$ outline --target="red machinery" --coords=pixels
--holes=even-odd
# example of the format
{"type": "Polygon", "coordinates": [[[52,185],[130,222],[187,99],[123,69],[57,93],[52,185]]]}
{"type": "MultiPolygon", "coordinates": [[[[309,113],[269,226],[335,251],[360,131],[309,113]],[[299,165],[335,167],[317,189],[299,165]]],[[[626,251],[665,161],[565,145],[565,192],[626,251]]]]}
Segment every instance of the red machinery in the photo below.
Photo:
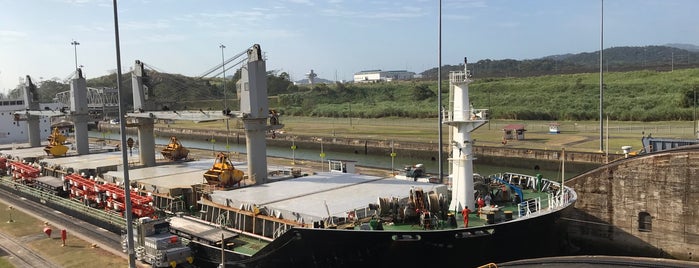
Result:
{"type": "MultiPolygon", "coordinates": [[[[107,205],[105,209],[121,212],[125,211],[125,194],[124,189],[114,184],[104,184],[100,186],[100,191],[106,193],[106,201],[107,205]]],[[[153,200],[151,196],[141,196],[136,192],[132,192],[131,195],[132,213],[138,217],[152,217],[155,212],[151,204],[153,200]]]]}
{"type": "MultiPolygon", "coordinates": [[[[96,207],[111,211],[116,211],[123,215],[125,208],[125,196],[124,189],[114,184],[102,184],[89,178],[85,178],[77,174],[73,173],[65,176],[63,180],[69,180],[71,187],[71,198],[82,200],[90,205],[94,204],[96,207]]],[[[138,217],[152,217],[155,211],[151,204],[153,200],[151,196],[142,196],[135,192],[131,194],[132,213],[138,217]]]]}
{"type": "Polygon", "coordinates": [[[4,174],[10,175],[6,173],[7,171],[8,166],[7,165],[7,158],[3,157],[0,157],[0,175],[6,175],[4,174]]]}
{"type": "Polygon", "coordinates": [[[68,181],[71,187],[70,190],[70,198],[79,200],[83,201],[86,205],[90,205],[94,203],[97,207],[102,208],[101,200],[97,195],[99,187],[97,182],[88,178],[85,178],[75,173],[64,175],[63,180],[68,181]]]}
{"type": "Polygon", "coordinates": [[[10,161],[9,166],[12,171],[11,172],[12,177],[16,180],[20,180],[26,184],[32,184],[35,178],[39,177],[40,173],[40,169],[29,164],[21,162],[15,161],[10,161]]]}

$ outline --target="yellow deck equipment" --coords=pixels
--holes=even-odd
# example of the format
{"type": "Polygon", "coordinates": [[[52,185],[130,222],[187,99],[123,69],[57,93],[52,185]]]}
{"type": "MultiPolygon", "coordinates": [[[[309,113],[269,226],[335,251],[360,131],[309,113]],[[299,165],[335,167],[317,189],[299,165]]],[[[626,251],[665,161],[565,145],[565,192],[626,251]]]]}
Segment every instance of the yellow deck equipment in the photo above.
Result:
{"type": "Polygon", "coordinates": [[[61,134],[57,127],[53,129],[52,134],[48,138],[49,143],[44,149],[47,155],[58,156],[65,156],[69,148],[63,145],[66,140],[65,136],[61,134]]]}
{"type": "Polygon", "coordinates": [[[225,153],[219,152],[216,157],[215,162],[212,167],[203,175],[209,184],[216,185],[222,187],[231,187],[235,184],[240,182],[244,177],[244,173],[240,170],[235,169],[225,153]]]}
{"type": "Polygon", "coordinates": [[[183,146],[181,144],[178,139],[174,136],[173,135],[170,139],[170,143],[161,152],[162,155],[166,158],[173,161],[184,159],[188,156],[189,150],[183,146]]]}

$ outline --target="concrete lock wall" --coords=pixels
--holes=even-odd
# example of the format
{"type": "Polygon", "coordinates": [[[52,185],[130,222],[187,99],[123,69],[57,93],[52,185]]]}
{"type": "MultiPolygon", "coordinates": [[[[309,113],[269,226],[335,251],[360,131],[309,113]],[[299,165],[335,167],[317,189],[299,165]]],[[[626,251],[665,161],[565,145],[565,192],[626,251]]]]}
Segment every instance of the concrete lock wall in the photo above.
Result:
{"type": "Polygon", "coordinates": [[[699,252],[699,174],[699,147],[668,151],[620,160],[578,176],[570,180],[568,184],[576,190],[579,198],[571,214],[563,216],[570,221],[568,233],[573,246],[582,250],[586,254],[645,256],[671,258],[695,261],[699,260],[695,255],[699,252]]]}
{"type": "MultiPolygon", "coordinates": [[[[273,138],[269,133],[266,141],[268,146],[290,147],[293,143],[299,147],[312,148],[319,147],[322,139],[324,149],[328,151],[347,151],[359,154],[384,155],[390,155],[393,146],[393,151],[400,155],[408,157],[432,157],[437,158],[438,143],[430,143],[352,138],[279,135],[273,138]]],[[[473,151],[475,155],[479,157],[478,161],[484,163],[502,163],[503,158],[516,159],[528,159],[553,162],[561,160],[561,150],[548,150],[489,146],[474,146],[473,151]]],[[[153,132],[157,135],[164,137],[176,135],[179,139],[208,140],[212,138],[223,141],[226,137],[228,131],[217,131],[197,129],[185,129],[156,127],[153,132]]],[[[608,161],[604,154],[589,152],[578,152],[566,151],[566,163],[578,163],[598,165],[624,157],[620,154],[610,154],[608,161]]],[[[236,131],[229,134],[230,143],[245,144],[245,137],[244,133],[236,131]]],[[[100,123],[99,127],[100,131],[118,132],[118,125],[100,123]]],[[[132,135],[136,133],[136,128],[127,128],[127,133],[132,135]]],[[[445,143],[443,147],[446,158],[449,145],[445,143]]],[[[518,160],[511,164],[520,164],[523,162],[518,160]]]]}

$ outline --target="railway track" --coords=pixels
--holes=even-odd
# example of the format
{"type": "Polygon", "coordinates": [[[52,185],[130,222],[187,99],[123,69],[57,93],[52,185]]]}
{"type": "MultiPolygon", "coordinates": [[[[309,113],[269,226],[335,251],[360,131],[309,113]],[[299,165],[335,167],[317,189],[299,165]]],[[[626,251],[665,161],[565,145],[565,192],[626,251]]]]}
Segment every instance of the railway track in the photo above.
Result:
{"type": "Polygon", "coordinates": [[[17,267],[48,267],[46,268],[60,267],[49,261],[44,258],[31,249],[25,246],[19,239],[0,233],[0,250],[11,257],[10,262],[17,267]]]}

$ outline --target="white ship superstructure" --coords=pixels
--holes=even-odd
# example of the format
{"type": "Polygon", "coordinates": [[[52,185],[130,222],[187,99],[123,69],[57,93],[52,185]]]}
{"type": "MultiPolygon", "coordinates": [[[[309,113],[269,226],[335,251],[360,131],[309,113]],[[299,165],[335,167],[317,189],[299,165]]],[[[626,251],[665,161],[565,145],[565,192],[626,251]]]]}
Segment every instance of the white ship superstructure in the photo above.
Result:
{"type": "MultiPolygon", "coordinates": [[[[28,143],[28,130],[27,121],[15,121],[14,112],[26,110],[24,100],[18,99],[4,99],[0,101],[0,144],[7,144],[28,143]]],[[[40,137],[41,141],[45,141],[51,133],[51,120],[49,116],[44,116],[39,119],[40,133],[40,137]]],[[[60,109],[60,104],[56,103],[40,103],[40,110],[55,110],[60,109]]]]}
{"type": "Polygon", "coordinates": [[[452,152],[449,159],[452,164],[451,183],[452,189],[452,199],[450,205],[450,210],[461,210],[464,206],[468,206],[471,210],[475,210],[475,205],[473,175],[473,141],[470,133],[487,122],[487,109],[474,109],[469,99],[469,93],[470,73],[467,69],[467,62],[465,58],[464,63],[464,71],[455,72],[451,72],[449,76],[450,82],[450,110],[443,112],[444,119],[443,123],[451,127],[450,133],[452,152]]]}

